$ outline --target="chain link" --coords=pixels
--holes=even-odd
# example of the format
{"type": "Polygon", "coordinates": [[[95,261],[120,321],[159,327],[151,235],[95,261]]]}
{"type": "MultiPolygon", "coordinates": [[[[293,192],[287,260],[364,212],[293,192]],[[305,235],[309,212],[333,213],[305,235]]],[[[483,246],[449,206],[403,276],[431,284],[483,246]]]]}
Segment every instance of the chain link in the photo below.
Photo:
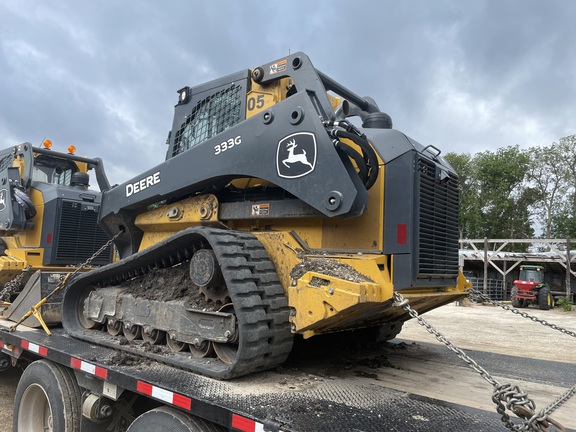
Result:
{"type": "Polygon", "coordinates": [[[86,267],[90,265],[93,260],[110,246],[124,231],[120,231],[110,239],[97,251],[89,258],[85,262],[81,264],[72,272],[67,274],[63,279],[46,297],[46,300],[50,298],[58,291],[63,288],[66,282],[71,279],[82,271],[86,267]]]}
{"type": "MultiPolygon", "coordinates": [[[[47,296],[42,299],[39,303],[45,302],[53,296],[57,292],[64,288],[68,280],[72,278],[82,271],[81,270],[88,266],[92,261],[112,244],[112,243],[125,231],[121,230],[110,239],[97,251],[89,258],[83,263],[78,266],[73,272],[66,274],[57,285],[47,296]]],[[[25,315],[16,323],[11,327],[10,326],[10,331],[15,331],[20,324],[27,318],[32,314],[32,312],[38,305],[32,307],[32,310],[25,315]]],[[[48,332],[47,328],[45,327],[46,331],[48,332]]]]}
{"type": "Polygon", "coordinates": [[[537,317],[521,311],[520,310],[497,301],[491,299],[487,296],[481,292],[477,290],[472,290],[470,294],[472,296],[481,298],[484,302],[487,302],[518,315],[556,330],[573,337],[576,337],[576,332],[571,331],[544,320],[537,317]]]}
{"type": "MultiPolygon", "coordinates": [[[[492,399],[496,406],[496,410],[501,417],[502,421],[508,429],[516,431],[548,431],[548,425],[553,424],[559,432],[566,430],[559,424],[547,416],[560,406],[576,393],[576,385],[571,388],[547,407],[535,413],[536,405],[534,401],[516,385],[499,383],[494,377],[461,349],[456,346],[422,317],[409,305],[409,301],[399,293],[395,291],[393,305],[402,308],[413,318],[439,341],[452,351],[495,388],[492,399]],[[506,408],[525,420],[522,424],[514,424],[507,413],[506,408]]],[[[488,301],[527,318],[575,337],[575,333],[519,311],[501,303],[488,299],[488,301]]],[[[473,294],[485,298],[483,294],[473,290],[473,294]]]]}
{"type": "Polygon", "coordinates": [[[9,302],[12,295],[13,294],[20,289],[22,284],[22,280],[32,266],[28,266],[22,270],[22,272],[17,275],[11,280],[4,284],[4,288],[0,292],[0,301],[4,301],[9,302]]]}
{"type": "MultiPolygon", "coordinates": [[[[492,299],[483,293],[477,290],[472,290],[469,295],[469,297],[475,297],[508,311],[525,318],[551,328],[569,336],[576,337],[576,332],[564,328],[537,317],[521,311],[517,308],[511,307],[503,303],[492,299]]],[[[546,420],[548,415],[559,407],[573,396],[576,392],[576,384],[547,407],[534,416],[539,421],[546,420]]]]}

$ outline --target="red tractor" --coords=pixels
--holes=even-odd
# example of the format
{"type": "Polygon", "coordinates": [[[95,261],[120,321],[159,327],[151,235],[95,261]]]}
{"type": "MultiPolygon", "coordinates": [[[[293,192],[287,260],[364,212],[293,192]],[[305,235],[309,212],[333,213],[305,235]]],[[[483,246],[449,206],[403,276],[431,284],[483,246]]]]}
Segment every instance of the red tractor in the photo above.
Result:
{"type": "Polygon", "coordinates": [[[554,307],[554,299],[551,293],[550,287],[544,282],[544,267],[536,265],[522,265],[520,269],[519,279],[514,281],[514,285],[511,290],[511,298],[512,306],[516,308],[528,307],[531,304],[537,304],[541,310],[548,310],[554,307]]]}

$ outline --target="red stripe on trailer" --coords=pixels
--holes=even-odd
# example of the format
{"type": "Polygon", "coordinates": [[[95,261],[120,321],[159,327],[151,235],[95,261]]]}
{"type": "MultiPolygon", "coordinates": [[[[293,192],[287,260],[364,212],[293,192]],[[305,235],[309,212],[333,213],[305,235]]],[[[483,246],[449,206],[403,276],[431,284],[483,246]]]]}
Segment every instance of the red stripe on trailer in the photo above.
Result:
{"type": "Polygon", "coordinates": [[[90,363],[75,358],[71,358],[70,364],[72,368],[78,369],[103,379],[107,379],[108,375],[108,371],[102,367],[96,366],[90,363]]]}
{"type": "Polygon", "coordinates": [[[231,426],[236,429],[246,432],[254,432],[255,430],[255,423],[254,421],[238,415],[236,414],[232,414],[232,422],[231,426]]]}
{"type": "Polygon", "coordinates": [[[231,423],[232,428],[245,432],[263,432],[264,428],[263,424],[257,422],[247,418],[241,416],[236,414],[232,414],[232,425],[231,423]]]}
{"type": "Polygon", "coordinates": [[[21,344],[22,348],[46,357],[48,353],[48,349],[45,347],[37,345],[38,344],[31,343],[25,340],[22,340],[21,344]]]}
{"type": "Polygon", "coordinates": [[[152,395],[152,385],[149,384],[144,382],[138,381],[137,382],[137,391],[143,394],[150,396],[152,395]]]}
{"type": "Polygon", "coordinates": [[[148,396],[151,396],[155,398],[179,407],[189,410],[191,409],[192,399],[188,397],[163,389],[141,381],[137,381],[137,391],[148,396]]]}
{"type": "Polygon", "coordinates": [[[76,369],[80,369],[81,367],[81,362],[80,360],[75,358],[71,358],[71,362],[70,363],[71,367],[72,367],[76,369]]]}
{"type": "Polygon", "coordinates": [[[0,342],[0,348],[2,348],[2,350],[5,346],[3,341],[1,339],[0,342]]]}
{"type": "Polygon", "coordinates": [[[189,410],[191,409],[192,400],[189,398],[185,396],[178,394],[175,393],[173,397],[173,404],[176,406],[189,410]]]}

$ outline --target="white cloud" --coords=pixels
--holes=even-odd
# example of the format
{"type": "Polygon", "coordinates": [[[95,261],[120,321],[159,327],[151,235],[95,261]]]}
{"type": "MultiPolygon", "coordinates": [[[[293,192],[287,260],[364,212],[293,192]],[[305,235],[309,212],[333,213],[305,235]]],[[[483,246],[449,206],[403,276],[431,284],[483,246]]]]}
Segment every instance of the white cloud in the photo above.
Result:
{"type": "Polygon", "coordinates": [[[477,89],[482,88],[467,78],[476,76],[468,72],[463,64],[452,61],[438,61],[430,72],[431,86],[425,100],[426,108],[422,111],[425,116],[414,131],[422,142],[435,144],[446,152],[450,151],[471,153],[518,144],[522,147],[545,145],[558,138],[559,131],[536,111],[531,111],[529,106],[520,105],[510,98],[511,88],[516,87],[523,77],[518,77],[516,82],[508,82],[501,86],[488,86],[494,90],[490,92],[479,93],[477,89]]]}

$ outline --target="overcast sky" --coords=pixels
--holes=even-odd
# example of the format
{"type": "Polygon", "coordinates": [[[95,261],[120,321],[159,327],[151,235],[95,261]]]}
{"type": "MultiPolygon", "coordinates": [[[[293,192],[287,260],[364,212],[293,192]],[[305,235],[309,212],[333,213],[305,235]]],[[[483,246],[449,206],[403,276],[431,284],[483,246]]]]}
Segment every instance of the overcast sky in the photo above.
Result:
{"type": "Polygon", "coordinates": [[[273,1],[249,1],[43,0],[4,0],[0,1],[0,149],[28,141],[38,146],[44,137],[52,139],[55,149],[63,150],[72,143],[81,155],[103,158],[111,183],[121,183],[163,161],[178,88],[191,86],[280,58],[290,52],[305,51],[316,67],[359,94],[373,97],[382,110],[390,114],[396,128],[424,144],[432,144],[446,152],[473,153],[518,144],[523,147],[547,145],[576,131],[576,0],[475,0],[273,1]]]}

